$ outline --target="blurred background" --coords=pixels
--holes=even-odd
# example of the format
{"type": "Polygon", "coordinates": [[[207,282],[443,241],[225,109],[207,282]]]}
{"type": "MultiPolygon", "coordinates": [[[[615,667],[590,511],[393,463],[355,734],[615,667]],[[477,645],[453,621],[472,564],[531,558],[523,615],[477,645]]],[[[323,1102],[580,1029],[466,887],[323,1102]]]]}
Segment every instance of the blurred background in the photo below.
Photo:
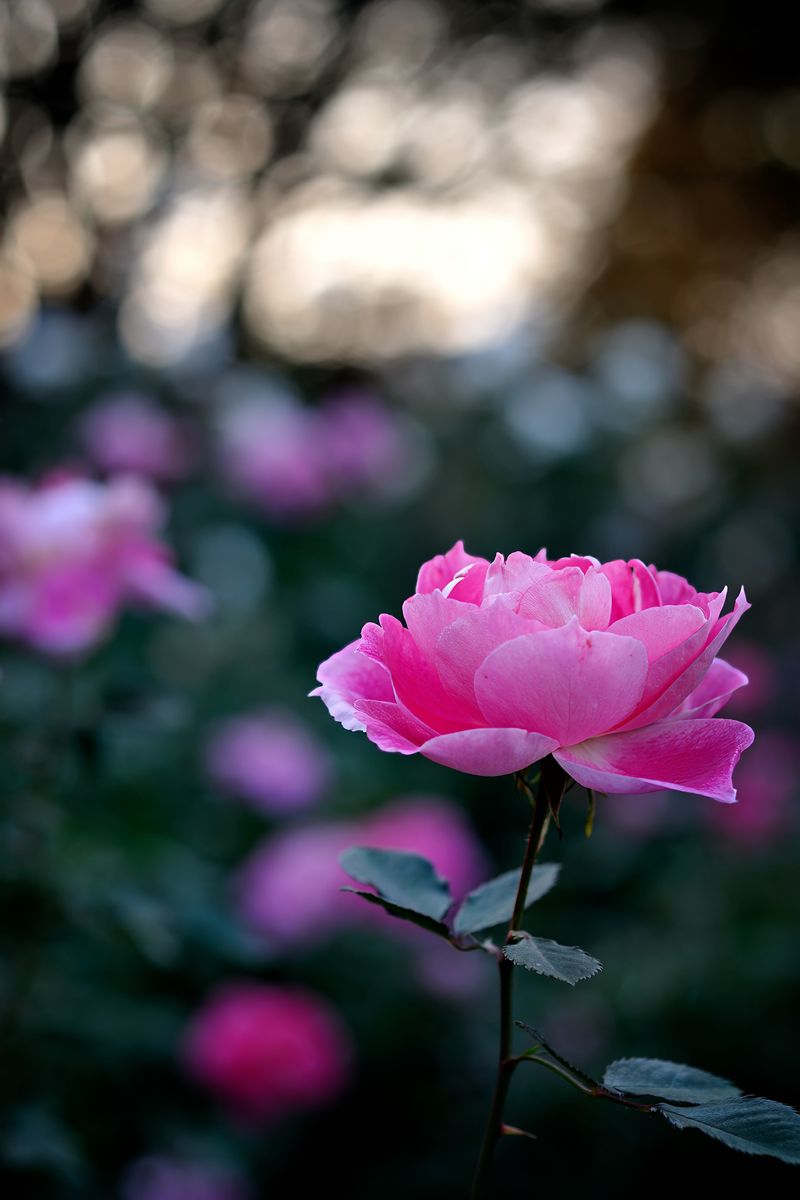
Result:
{"type": "MultiPolygon", "coordinates": [[[[0,468],[33,514],[38,485],[95,479],[94,505],[132,473],[152,508],[151,537],[213,600],[213,612],[195,621],[115,609],[75,653],[18,624],[0,596],[2,799],[0,819],[0,1180],[3,1196],[62,1200],[253,1200],[320,1188],[355,1199],[464,1197],[489,1099],[496,1037],[493,964],[435,946],[339,892],[338,850],[357,840],[427,853],[463,890],[519,861],[526,814],[509,781],[476,779],[380,751],[307,699],[318,663],[382,611],[398,612],[422,561],[463,537],[472,554],[538,549],[650,560],[708,590],[744,584],[752,603],[725,654],[752,679],[726,713],[751,722],[758,738],[738,768],[739,806],[667,794],[601,800],[591,841],[578,788],[544,857],[564,862],[560,885],[537,909],[543,933],[597,954],[606,970],[573,990],[545,978],[519,980],[517,1011],[590,1072],[623,1054],[670,1057],[733,1077],[746,1091],[800,1105],[797,680],[800,676],[797,454],[800,375],[800,94],[789,6],[582,0],[139,0],[6,0],[0,9],[0,342],[2,381],[0,468]]],[[[592,1105],[549,1074],[517,1072],[507,1117],[539,1136],[499,1148],[495,1195],[639,1196],[654,1177],[676,1194],[705,1172],[719,1189],[786,1186],[790,1167],[746,1157],[613,1106],[592,1105]]],[[[63,552],[76,527],[66,507],[30,518],[31,573],[63,552]]],[[[0,504],[0,579],[9,587],[9,518],[0,504]]]]}

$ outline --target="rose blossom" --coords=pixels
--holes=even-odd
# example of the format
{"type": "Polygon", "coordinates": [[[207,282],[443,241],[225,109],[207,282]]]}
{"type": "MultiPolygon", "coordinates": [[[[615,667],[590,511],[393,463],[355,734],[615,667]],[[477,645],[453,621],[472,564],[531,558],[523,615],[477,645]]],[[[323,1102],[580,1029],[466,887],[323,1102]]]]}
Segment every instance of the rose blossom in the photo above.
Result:
{"type": "Polygon", "coordinates": [[[214,732],[208,747],[206,759],[210,775],[219,786],[265,813],[283,813],[307,807],[319,799],[330,781],[331,765],[325,748],[306,726],[289,712],[278,710],[267,710],[222,722],[214,732]]]}
{"type": "Polygon", "coordinates": [[[177,573],[171,565],[170,549],[156,536],[163,519],[163,506],[151,486],[142,479],[117,477],[105,483],[61,475],[34,488],[14,480],[0,480],[0,633],[23,640],[46,652],[69,655],[84,651],[104,637],[123,605],[138,603],[168,609],[190,618],[204,614],[209,603],[205,590],[177,573]]]}
{"type": "Polygon", "coordinates": [[[322,512],[333,500],[325,462],[325,451],[315,413],[288,394],[276,391],[230,399],[220,414],[217,445],[220,467],[233,491],[262,508],[269,516],[279,519],[303,519],[322,512]]]}
{"type": "Polygon", "coordinates": [[[549,754],[581,785],[609,793],[638,793],[667,787],[733,802],[732,769],[753,738],[752,730],[740,722],[714,717],[734,690],[746,683],[746,676],[716,656],[748,604],[742,590],[731,612],[722,615],[727,592],[700,593],[681,577],[635,560],[603,563],[580,555],[549,561],[543,549],[534,557],[518,552],[491,562],[466,553],[460,541],[447,553],[422,565],[415,594],[402,606],[405,624],[387,614],[319,667],[317,694],[344,728],[361,730],[383,750],[415,754],[471,774],[494,776],[522,770],[549,754]]]}
{"type": "Polygon", "coordinates": [[[194,455],[190,431],[185,422],[179,421],[153,403],[148,397],[134,393],[122,393],[102,399],[82,416],[79,428],[81,440],[92,460],[102,471],[110,473],[123,472],[144,475],[157,481],[170,482],[184,477],[191,467],[194,455]]]}
{"type": "MultiPolygon", "coordinates": [[[[480,845],[459,808],[438,796],[401,797],[359,821],[321,823],[280,832],[259,846],[243,866],[237,885],[240,912],[250,928],[286,946],[322,939],[340,926],[381,918],[379,911],[339,890],[353,882],[337,862],[341,852],[354,843],[417,853],[429,859],[443,877],[449,880],[455,897],[459,899],[489,873],[480,845]]],[[[398,921],[385,921],[384,927],[397,935],[411,928],[398,921]]]]}
{"type": "Polygon", "coordinates": [[[182,1042],[182,1056],[188,1072],[211,1089],[240,1116],[252,1120],[270,1120],[325,1103],[340,1093],[347,1083],[351,1059],[351,1039],[339,1017],[323,998],[301,987],[245,982],[225,984],[209,997],[190,1022],[182,1042]]]}
{"type": "Polygon", "coordinates": [[[320,435],[324,449],[325,468],[336,491],[343,495],[362,490],[375,494],[387,494],[398,488],[402,491],[405,481],[413,480],[416,470],[415,455],[409,428],[394,412],[369,393],[351,389],[328,398],[317,409],[320,435]]]}

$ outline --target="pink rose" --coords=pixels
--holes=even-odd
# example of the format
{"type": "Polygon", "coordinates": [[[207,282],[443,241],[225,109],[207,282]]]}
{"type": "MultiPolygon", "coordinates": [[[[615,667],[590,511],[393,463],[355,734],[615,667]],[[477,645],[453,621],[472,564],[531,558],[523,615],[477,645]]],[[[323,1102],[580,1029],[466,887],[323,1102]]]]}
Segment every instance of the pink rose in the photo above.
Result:
{"type": "Polygon", "coordinates": [[[325,510],[334,501],[327,471],[324,447],[315,413],[288,394],[270,392],[239,398],[236,394],[221,412],[217,434],[217,454],[221,470],[231,488],[236,494],[260,507],[271,517],[284,520],[306,519],[325,510]]]}
{"type": "Polygon", "coordinates": [[[746,682],[746,676],[716,656],[748,604],[741,591],[732,612],[722,615],[727,592],[698,593],[685,579],[635,560],[604,563],[579,555],[550,562],[542,550],[534,558],[519,552],[489,561],[467,554],[459,541],[448,553],[422,565],[415,594],[402,606],[405,624],[388,614],[362,628],[362,636],[320,665],[315,692],[344,727],[362,731],[383,750],[415,754],[471,774],[495,776],[522,770],[549,754],[579,783],[606,793],[638,793],[667,787],[733,802],[732,769],[754,735],[744,723],[714,717],[732,693],[746,682]]]}
{"type": "Polygon", "coordinates": [[[377,920],[398,936],[413,929],[401,922],[385,920],[383,913],[339,890],[353,882],[339,864],[339,856],[349,845],[360,844],[417,853],[431,860],[441,875],[450,880],[455,897],[460,898],[483,879],[489,871],[478,840],[458,807],[441,797],[408,796],[396,800],[358,821],[321,823],[283,831],[266,840],[246,862],[237,880],[238,902],[242,917],[252,929],[285,946],[321,940],[343,925],[377,920]]]}
{"type": "Polygon", "coordinates": [[[313,805],[321,797],[331,778],[331,765],[325,748],[309,729],[290,712],[266,710],[222,722],[214,731],[207,750],[207,767],[212,778],[222,788],[245,801],[258,810],[268,813],[287,813],[313,805]]]}
{"type": "Polygon", "coordinates": [[[121,393],[106,398],[90,408],[82,417],[79,430],[81,439],[93,462],[105,473],[128,472],[149,477],[157,481],[170,482],[184,477],[189,472],[195,456],[191,431],[186,422],[177,420],[146,397],[135,393],[121,393]]]}
{"type": "Polygon", "coordinates": [[[378,495],[389,495],[397,491],[402,492],[408,482],[413,484],[416,474],[418,450],[406,421],[371,394],[353,389],[325,399],[318,409],[319,434],[324,450],[325,468],[331,479],[332,487],[341,496],[360,491],[378,495]]]}
{"type": "Polygon", "coordinates": [[[169,548],[156,535],[164,517],[161,501],[149,483],[132,477],[117,477],[103,484],[76,477],[58,476],[35,488],[13,480],[0,481],[0,633],[19,639],[49,653],[67,655],[83,652],[106,635],[123,605],[142,604],[168,609],[190,618],[202,615],[209,605],[206,591],[173,570],[169,548]]]}
{"type": "Polygon", "coordinates": [[[249,1120],[272,1120],[330,1101],[344,1089],[348,1079],[352,1055],[350,1037],[338,1016],[323,998],[300,987],[249,982],[228,984],[219,988],[193,1017],[182,1041],[182,1056],[189,1073],[216,1093],[237,1114],[249,1120]]]}

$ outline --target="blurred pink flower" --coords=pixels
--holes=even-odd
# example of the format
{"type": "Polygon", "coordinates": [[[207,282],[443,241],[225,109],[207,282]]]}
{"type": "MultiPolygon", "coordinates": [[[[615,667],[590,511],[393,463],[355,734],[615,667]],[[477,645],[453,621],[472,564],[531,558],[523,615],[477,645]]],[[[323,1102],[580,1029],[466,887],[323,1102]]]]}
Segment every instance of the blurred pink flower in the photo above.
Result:
{"type": "Polygon", "coordinates": [[[222,722],[212,733],[207,749],[206,762],[210,776],[222,788],[265,813],[284,813],[307,807],[320,799],[331,779],[332,767],[326,749],[305,724],[288,711],[271,709],[222,722]]]}
{"type": "Polygon", "coordinates": [[[333,484],[341,494],[363,490],[382,493],[402,485],[405,479],[413,473],[413,451],[407,431],[395,413],[375,397],[366,392],[353,390],[328,398],[319,407],[320,434],[324,448],[325,463],[333,484]]]}
{"type": "Polygon", "coordinates": [[[159,482],[169,482],[182,478],[189,473],[196,456],[191,430],[186,422],[178,420],[152,402],[148,397],[134,393],[120,393],[106,398],[93,406],[82,416],[79,428],[81,440],[93,462],[103,471],[109,473],[125,472],[149,477],[159,482]]]}
{"type": "Polygon", "coordinates": [[[322,511],[332,502],[333,497],[325,461],[325,447],[319,435],[318,419],[313,411],[286,394],[276,393],[241,400],[233,399],[222,411],[218,426],[218,457],[221,469],[230,486],[237,494],[263,508],[270,516],[280,519],[304,518],[322,511]]]}
{"type": "Polygon", "coordinates": [[[211,1090],[239,1116],[249,1120],[269,1121],[326,1103],[336,1097],[348,1083],[352,1056],[351,1039],[339,1016],[321,996],[294,986],[246,982],[225,984],[212,994],[191,1020],[183,1039],[181,1051],[187,1071],[211,1090]]]}
{"type": "Polygon", "coordinates": [[[134,477],[117,477],[105,483],[61,475],[34,487],[11,479],[0,480],[0,632],[53,654],[70,655],[84,651],[106,636],[123,605],[140,604],[171,610],[191,619],[206,613],[210,601],[204,589],[174,571],[169,548],[156,536],[164,516],[161,502],[150,484],[134,477]]]}
{"type": "Polygon", "coordinates": [[[226,1169],[213,1164],[191,1163],[175,1159],[153,1156],[141,1160],[133,1164],[126,1174],[122,1191],[123,1200],[248,1200],[251,1194],[238,1177],[226,1169]]]}
{"type": "Polygon", "coordinates": [[[442,798],[421,796],[399,799],[359,821],[318,824],[282,831],[263,843],[244,864],[237,881],[238,904],[242,917],[251,929],[289,948],[294,941],[304,946],[330,935],[339,926],[377,921],[398,936],[408,935],[412,927],[386,916],[380,910],[339,889],[353,882],[338,864],[339,853],[355,844],[415,852],[431,860],[441,875],[449,880],[456,900],[488,875],[488,867],[482,849],[459,808],[442,798]]]}
{"type": "Polygon", "coordinates": [[[792,801],[797,794],[800,783],[800,759],[794,740],[786,734],[778,731],[761,732],[751,752],[743,761],[737,775],[738,791],[738,802],[731,811],[720,815],[715,808],[707,815],[715,830],[744,849],[755,848],[773,841],[786,834],[795,822],[792,801]]]}
{"type": "Polygon", "coordinates": [[[414,852],[430,860],[442,877],[449,881],[454,898],[458,900],[487,876],[489,868],[483,849],[459,807],[443,798],[427,796],[401,796],[375,812],[361,825],[358,844],[380,848],[414,852]]]}
{"type": "Polygon", "coordinates": [[[262,508],[269,516],[280,520],[305,519],[318,515],[335,503],[352,495],[390,496],[404,493],[419,481],[426,463],[425,450],[409,419],[399,416],[370,393],[352,390],[329,398],[312,408],[289,392],[243,380],[238,389],[234,380],[217,422],[217,455],[221,471],[234,492],[262,508]]]}
{"type": "Polygon", "coordinates": [[[344,728],[364,731],[383,750],[422,756],[470,774],[494,776],[523,770],[551,753],[566,773],[586,787],[609,793],[639,793],[669,787],[731,803],[735,798],[731,775],[741,753],[754,739],[748,725],[715,716],[747,676],[715,656],[749,605],[742,590],[729,614],[722,615],[727,593],[698,593],[684,578],[634,560],[603,563],[581,555],[550,561],[543,549],[534,557],[518,552],[489,561],[467,554],[459,541],[448,553],[422,565],[415,594],[403,604],[404,623],[387,614],[363,627],[361,636],[319,666],[317,694],[344,728]]]}

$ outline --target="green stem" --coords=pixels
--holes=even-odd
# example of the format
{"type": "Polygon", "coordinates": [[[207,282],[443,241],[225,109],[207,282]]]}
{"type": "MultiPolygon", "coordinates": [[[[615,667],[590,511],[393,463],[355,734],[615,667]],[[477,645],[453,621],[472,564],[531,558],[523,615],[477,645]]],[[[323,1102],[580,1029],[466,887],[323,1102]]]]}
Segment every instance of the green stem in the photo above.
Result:
{"type": "MultiPolygon", "coordinates": [[[[470,1200],[481,1200],[485,1195],[494,1150],[502,1134],[504,1106],[513,1073],[518,1060],[511,1056],[513,963],[501,954],[498,960],[500,991],[500,1031],[498,1064],[492,1100],[470,1194],[470,1200]]],[[[547,758],[542,764],[539,785],[535,793],[519,772],[516,777],[518,788],[526,793],[532,805],[533,812],[513,912],[505,944],[511,941],[511,934],[519,928],[532,871],[547,833],[552,804],[560,801],[564,785],[563,773],[554,760],[547,758]]]]}

